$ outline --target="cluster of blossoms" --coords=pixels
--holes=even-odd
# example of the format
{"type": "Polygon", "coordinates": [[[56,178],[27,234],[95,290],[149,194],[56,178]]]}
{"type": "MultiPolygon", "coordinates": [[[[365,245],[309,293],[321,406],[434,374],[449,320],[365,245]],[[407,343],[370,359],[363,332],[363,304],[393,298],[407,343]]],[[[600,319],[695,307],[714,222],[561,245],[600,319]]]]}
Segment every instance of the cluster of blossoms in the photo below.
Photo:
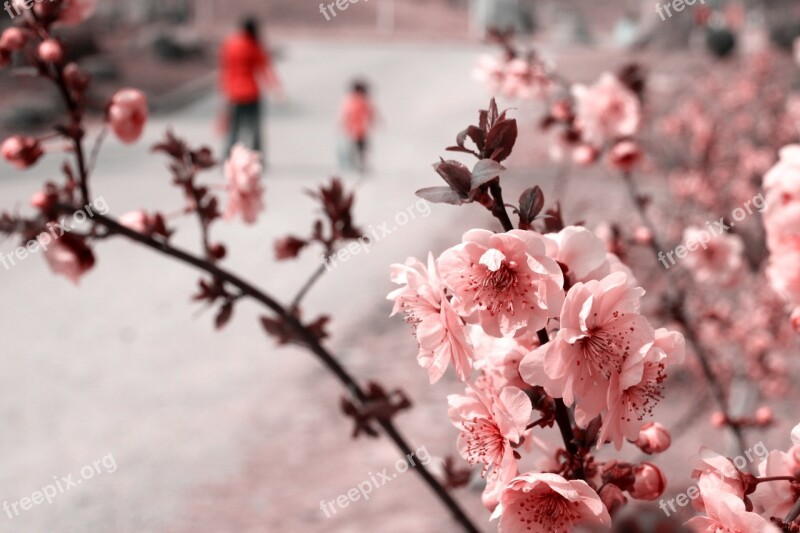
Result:
{"type": "MultiPolygon", "coordinates": [[[[791,323],[785,319],[783,298],[789,295],[781,287],[794,273],[786,255],[774,254],[775,239],[768,235],[777,233],[781,217],[766,213],[782,202],[769,192],[765,173],[779,181],[780,171],[770,171],[782,146],[797,142],[799,120],[797,95],[792,89],[798,71],[789,59],[767,49],[730,64],[718,64],[704,76],[692,78],[692,83],[676,83],[650,98],[654,127],[645,133],[649,159],[665,177],[669,192],[668,210],[650,209],[655,222],[662,231],[662,242],[695,243],[703,231],[712,236],[706,245],[689,254],[680,264],[687,269],[690,279],[681,281],[684,304],[698,320],[698,338],[707,348],[716,376],[725,384],[745,378],[750,387],[769,397],[780,397],[791,387],[789,369],[798,345],[791,323]],[[748,206],[746,220],[732,222],[738,208],[752,205],[761,213],[752,212],[748,206]],[[773,254],[772,267],[767,264],[768,248],[773,254]]],[[[780,164],[774,168],[790,168],[780,164]]]]}
{"type": "MultiPolygon", "coordinates": [[[[29,169],[48,153],[73,152],[86,135],[83,124],[85,96],[92,79],[76,63],[67,61],[60,41],[50,35],[53,26],[78,24],[92,15],[95,7],[95,0],[64,0],[56,2],[37,3],[0,36],[0,67],[11,64],[14,53],[26,59],[42,78],[47,79],[59,86],[70,110],[70,120],[55,127],[59,135],[28,136],[14,135],[0,143],[0,156],[17,169],[29,169]]],[[[49,237],[53,227],[61,227],[67,214],[61,207],[78,204],[86,192],[80,184],[82,174],[87,174],[93,164],[82,159],[76,166],[64,165],[66,180],[61,184],[47,181],[41,191],[34,194],[30,201],[38,215],[30,219],[4,214],[0,219],[0,232],[21,235],[24,243],[49,237]]],[[[186,207],[172,217],[198,212],[205,231],[213,220],[222,216],[218,208],[218,201],[208,186],[197,184],[196,175],[217,165],[208,148],[192,150],[170,134],[165,142],[154,147],[173,159],[174,184],[185,192],[186,207]]],[[[264,208],[261,181],[262,167],[259,155],[237,144],[223,166],[228,196],[225,218],[241,217],[245,223],[254,223],[258,214],[264,208]]],[[[43,256],[52,270],[76,283],[95,265],[95,257],[90,243],[105,236],[94,227],[90,227],[87,232],[73,231],[63,234],[44,249],[43,256]]],[[[132,144],[141,138],[149,116],[147,98],[141,90],[123,87],[112,96],[105,108],[104,125],[121,143],[132,144]]],[[[169,216],[160,213],[138,210],[120,215],[120,225],[147,236],[168,240],[172,232],[167,227],[169,216]]],[[[206,242],[206,256],[214,262],[224,258],[225,248],[219,243],[206,242]]],[[[98,137],[98,144],[105,137],[102,132],[98,137]]]]}
{"type": "Polygon", "coordinates": [[[774,290],[783,296],[792,310],[791,318],[794,328],[800,331],[800,271],[797,266],[800,262],[800,231],[798,224],[800,220],[800,145],[789,145],[780,151],[780,160],[764,177],[764,185],[767,207],[764,213],[764,220],[767,244],[770,254],[767,274],[774,290]]]}
{"type": "MultiPolygon", "coordinates": [[[[561,225],[551,212],[542,232],[536,230],[545,199],[537,187],[522,194],[517,212],[521,229],[510,229],[498,206],[500,162],[511,153],[515,137],[496,133],[514,131],[504,114],[497,114],[494,101],[477,126],[469,127],[465,136],[477,141],[475,155],[494,161],[495,167],[482,158],[472,172],[450,160],[435,166],[454,194],[449,198],[440,188],[422,189],[420,196],[444,203],[480,202],[504,222],[504,233],[475,229],[464,234],[461,243],[424,263],[414,258],[393,266],[391,280],[402,286],[390,294],[395,313],[403,312],[413,328],[419,346],[418,363],[427,370],[432,384],[439,381],[451,364],[456,377],[467,384],[465,394],[448,396],[450,419],[459,430],[458,449],[468,464],[480,466],[487,483],[482,502],[499,518],[500,532],[567,531],[577,524],[610,525],[610,517],[629,497],[646,500],[658,499],[666,485],[660,469],[648,461],[638,464],[595,460],[591,450],[610,442],[619,450],[627,439],[647,453],[663,452],[669,445],[670,435],[662,425],[648,420],[661,398],[668,367],[684,360],[684,340],[680,333],[653,328],[639,308],[643,291],[629,269],[588,228],[561,225]],[[534,430],[558,425],[565,444],[531,470],[523,466],[523,452],[547,448],[534,430]],[[491,140],[505,138],[498,146],[486,146],[491,140]]],[[[468,151],[460,134],[456,151],[468,151]]]]}
{"type": "Polygon", "coordinates": [[[570,84],[558,75],[533,51],[520,52],[515,46],[509,34],[490,32],[491,41],[496,41],[503,49],[502,59],[486,55],[481,56],[473,73],[475,78],[486,84],[491,93],[516,100],[538,100],[549,110],[541,123],[541,128],[551,134],[550,157],[556,161],[571,161],[582,166],[594,165],[605,153],[607,162],[613,168],[629,172],[642,159],[642,152],[634,137],[639,130],[643,114],[641,97],[644,87],[643,75],[638,66],[629,64],[617,74],[606,72],[592,85],[570,84]]]}
{"type": "Polygon", "coordinates": [[[686,524],[691,530],[700,533],[723,531],[734,531],[742,533],[778,533],[782,531],[798,531],[797,524],[792,523],[797,517],[800,510],[797,504],[800,493],[800,425],[796,425],[790,434],[794,446],[787,452],[772,450],[758,465],[758,478],[736,466],[735,462],[707,448],[702,448],[694,466],[693,477],[696,481],[699,494],[693,501],[693,505],[702,514],[689,520],[686,524]]]}

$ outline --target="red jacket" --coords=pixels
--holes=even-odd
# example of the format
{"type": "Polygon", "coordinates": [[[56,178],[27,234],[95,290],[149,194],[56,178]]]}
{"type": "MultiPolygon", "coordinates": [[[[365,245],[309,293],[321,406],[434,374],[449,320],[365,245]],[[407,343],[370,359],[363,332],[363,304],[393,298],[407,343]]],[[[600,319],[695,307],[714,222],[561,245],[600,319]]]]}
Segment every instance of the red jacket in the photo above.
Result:
{"type": "Polygon", "coordinates": [[[342,123],[346,134],[352,139],[359,140],[366,138],[368,132],[373,123],[375,116],[373,108],[368,98],[363,95],[352,92],[345,97],[342,103],[340,114],[342,123]]]}
{"type": "Polygon", "coordinates": [[[220,59],[221,83],[223,92],[228,99],[235,103],[251,103],[258,100],[260,95],[258,76],[264,76],[270,67],[270,58],[257,41],[245,34],[239,33],[228,38],[223,45],[220,59]]]}

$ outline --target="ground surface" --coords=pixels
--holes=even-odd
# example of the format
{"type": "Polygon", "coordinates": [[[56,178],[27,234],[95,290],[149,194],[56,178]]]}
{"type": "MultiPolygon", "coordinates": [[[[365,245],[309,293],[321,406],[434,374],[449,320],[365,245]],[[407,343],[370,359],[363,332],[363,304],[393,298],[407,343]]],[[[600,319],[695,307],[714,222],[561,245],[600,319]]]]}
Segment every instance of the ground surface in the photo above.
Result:
{"type": "MultiPolygon", "coordinates": [[[[326,519],[319,502],[333,500],[383,468],[392,472],[399,454],[384,440],[349,441],[350,424],[338,411],[341,387],[304,351],[277,347],[257,327],[258,308],[250,302],[239,307],[231,325],[221,333],[212,332],[210,315],[189,301],[199,276],[191,270],[126,242],[112,241],[97,247],[98,265],[77,288],[50,274],[41,257],[31,257],[9,271],[0,270],[0,288],[5,304],[0,312],[0,418],[5,423],[0,439],[0,500],[15,501],[72,472],[74,478],[83,466],[112,453],[118,469],[95,477],[10,521],[0,513],[0,530],[15,533],[46,532],[282,532],[337,533],[457,531],[438,504],[412,471],[401,475],[375,493],[326,519]]],[[[272,110],[269,126],[269,174],[266,181],[268,209],[255,227],[220,223],[213,233],[229,245],[226,264],[287,301],[318,263],[313,253],[296,262],[277,264],[272,259],[272,240],[289,232],[303,234],[309,226],[313,202],[302,194],[334,172],[338,139],[335,124],[338,102],[351,74],[373,78],[384,122],[375,139],[374,176],[362,182],[346,175],[347,183],[358,187],[357,222],[366,227],[395,222],[396,214],[415,208],[414,190],[438,180],[429,166],[486,102],[486,94],[468,75],[479,48],[461,45],[357,45],[299,42],[288,45],[280,68],[290,100],[272,110]]],[[[446,395],[461,388],[450,377],[429,388],[425,373],[415,365],[415,343],[403,321],[388,318],[388,264],[451,246],[468,226],[494,224],[475,208],[434,207],[429,216],[420,216],[327,275],[307,300],[308,313],[334,313],[332,348],[358,377],[405,388],[416,401],[416,409],[399,417],[398,423],[411,442],[438,457],[454,453],[456,433],[446,419],[446,395]]],[[[141,207],[175,210],[179,202],[160,157],[148,157],[148,147],[170,126],[193,142],[211,140],[219,101],[211,96],[176,114],[153,119],[141,144],[127,148],[111,142],[100,159],[94,188],[116,215],[141,207]]],[[[13,209],[39,187],[42,178],[56,176],[60,156],[51,156],[32,173],[18,174],[0,166],[0,209],[13,209]]],[[[601,181],[579,184],[572,217],[590,221],[601,189],[603,210],[626,212],[621,190],[601,181]]],[[[511,161],[510,198],[530,182],[552,190],[552,168],[520,172],[511,161]]],[[[589,78],[604,65],[589,54],[576,54],[569,74],[589,78]]],[[[677,394],[671,401],[671,418],[702,411],[692,394],[677,394]]],[[[679,447],[659,459],[677,476],[687,476],[686,450],[679,447]]],[[[490,529],[476,491],[458,494],[482,528],[490,529]]],[[[198,237],[190,221],[182,221],[176,243],[193,248],[198,237]]],[[[542,140],[532,136],[520,138],[520,151],[542,151],[542,140]]]]}

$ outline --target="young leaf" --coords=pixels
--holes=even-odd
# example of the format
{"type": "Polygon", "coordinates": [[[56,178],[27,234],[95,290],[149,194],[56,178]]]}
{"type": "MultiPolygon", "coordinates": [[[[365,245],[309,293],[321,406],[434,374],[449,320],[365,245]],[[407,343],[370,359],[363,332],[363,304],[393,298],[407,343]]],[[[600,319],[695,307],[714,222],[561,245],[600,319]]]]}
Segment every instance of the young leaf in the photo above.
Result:
{"type": "Polygon", "coordinates": [[[483,159],[477,162],[472,172],[471,190],[474,190],[495,178],[499,177],[506,169],[499,163],[491,159],[483,159]]]}

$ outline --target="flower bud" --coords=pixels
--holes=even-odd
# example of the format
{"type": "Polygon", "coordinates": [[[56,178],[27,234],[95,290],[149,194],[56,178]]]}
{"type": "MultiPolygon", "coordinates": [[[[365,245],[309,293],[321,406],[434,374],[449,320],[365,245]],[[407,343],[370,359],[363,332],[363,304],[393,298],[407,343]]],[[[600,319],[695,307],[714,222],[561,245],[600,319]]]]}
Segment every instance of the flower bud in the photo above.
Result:
{"type": "Polygon", "coordinates": [[[629,492],[632,497],[636,499],[651,501],[660,497],[663,493],[666,487],[666,480],[663,474],[657,466],[648,462],[644,462],[635,467],[635,481],[633,487],[629,492]]]}
{"type": "Polygon", "coordinates": [[[219,243],[215,243],[210,246],[208,251],[212,258],[219,260],[223,259],[226,255],[226,248],[223,244],[219,243]]]}
{"type": "Polygon", "coordinates": [[[761,426],[765,426],[770,424],[773,420],[773,412],[771,408],[767,406],[762,406],[755,411],[754,417],[756,424],[761,426]]]}
{"type": "Polygon", "coordinates": [[[38,191],[32,195],[30,201],[31,206],[43,211],[48,211],[53,208],[57,200],[57,194],[54,192],[38,191]]]}
{"type": "Polygon", "coordinates": [[[635,444],[644,452],[648,454],[661,453],[668,449],[671,443],[671,438],[667,429],[659,423],[655,422],[651,422],[642,426],[637,440],[635,444]]]}
{"type": "Polygon", "coordinates": [[[149,234],[150,221],[148,215],[142,210],[137,210],[139,211],[127,212],[119,217],[118,221],[122,226],[142,234],[149,234]]]}
{"type": "Polygon", "coordinates": [[[136,89],[127,88],[119,90],[112,98],[108,109],[107,118],[113,133],[124,143],[131,143],[136,141],[141,135],[148,116],[147,100],[144,93],[136,89]]]}
{"type": "Polygon", "coordinates": [[[21,49],[24,47],[27,40],[27,34],[21,28],[13,27],[5,30],[0,37],[0,48],[9,51],[16,51],[21,49]]]}
{"type": "Polygon", "coordinates": [[[651,230],[645,226],[638,226],[635,230],[634,235],[634,239],[637,244],[642,245],[650,245],[653,241],[653,234],[651,230]]]}
{"type": "Polygon", "coordinates": [[[5,140],[0,147],[0,154],[12,165],[20,169],[28,168],[37,162],[44,152],[38,140],[33,137],[24,137],[19,135],[15,135],[5,140]]]}
{"type": "Polygon", "coordinates": [[[630,171],[641,159],[642,153],[637,144],[632,141],[620,141],[613,146],[609,152],[608,157],[609,164],[613,167],[626,172],[630,171]]]}
{"type": "Polygon", "coordinates": [[[38,47],[38,55],[41,60],[47,63],[58,63],[63,59],[64,55],[63,49],[60,43],[54,39],[49,39],[42,41],[38,47]]]}
{"type": "Polygon", "coordinates": [[[90,80],[90,76],[81,70],[76,63],[72,62],[64,67],[63,73],[64,79],[69,88],[75,91],[82,92],[88,87],[90,80]]]}
{"type": "Polygon", "coordinates": [[[796,333],[800,333],[800,307],[797,307],[792,311],[790,319],[791,321],[791,325],[793,329],[796,333]]]}
{"type": "Polygon", "coordinates": [[[710,421],[711,425],[716,428],[720,428],[724,426],[727,422],[726,416],[721,411],[717,411],[711,414],[710,421]]]}
{"type": "Polygon", "coordinates": [[[568,122],[572,115],[572,111],[571,106],[569,102],[565,100],[560,100],[552,105],[550,111],[550,115],[558,121],[563,122],[568,122]]]}
{"type": "Polygon", "coordinates": [[[577,164],[583,166],[588,166],[592,164],[597,160],[599,153],[595,147],[589,144],[581,144],[574,149],[572,153],[573,161],[577,164]]]}
{"type": "Polygon", "coordinates": [[[607,484],[602,487],[599,493],[600,498],[611,516],[612,516],[621,508],[626,505],[628,501],[623,492],[620,488],[613,484],[607,484]]]}

